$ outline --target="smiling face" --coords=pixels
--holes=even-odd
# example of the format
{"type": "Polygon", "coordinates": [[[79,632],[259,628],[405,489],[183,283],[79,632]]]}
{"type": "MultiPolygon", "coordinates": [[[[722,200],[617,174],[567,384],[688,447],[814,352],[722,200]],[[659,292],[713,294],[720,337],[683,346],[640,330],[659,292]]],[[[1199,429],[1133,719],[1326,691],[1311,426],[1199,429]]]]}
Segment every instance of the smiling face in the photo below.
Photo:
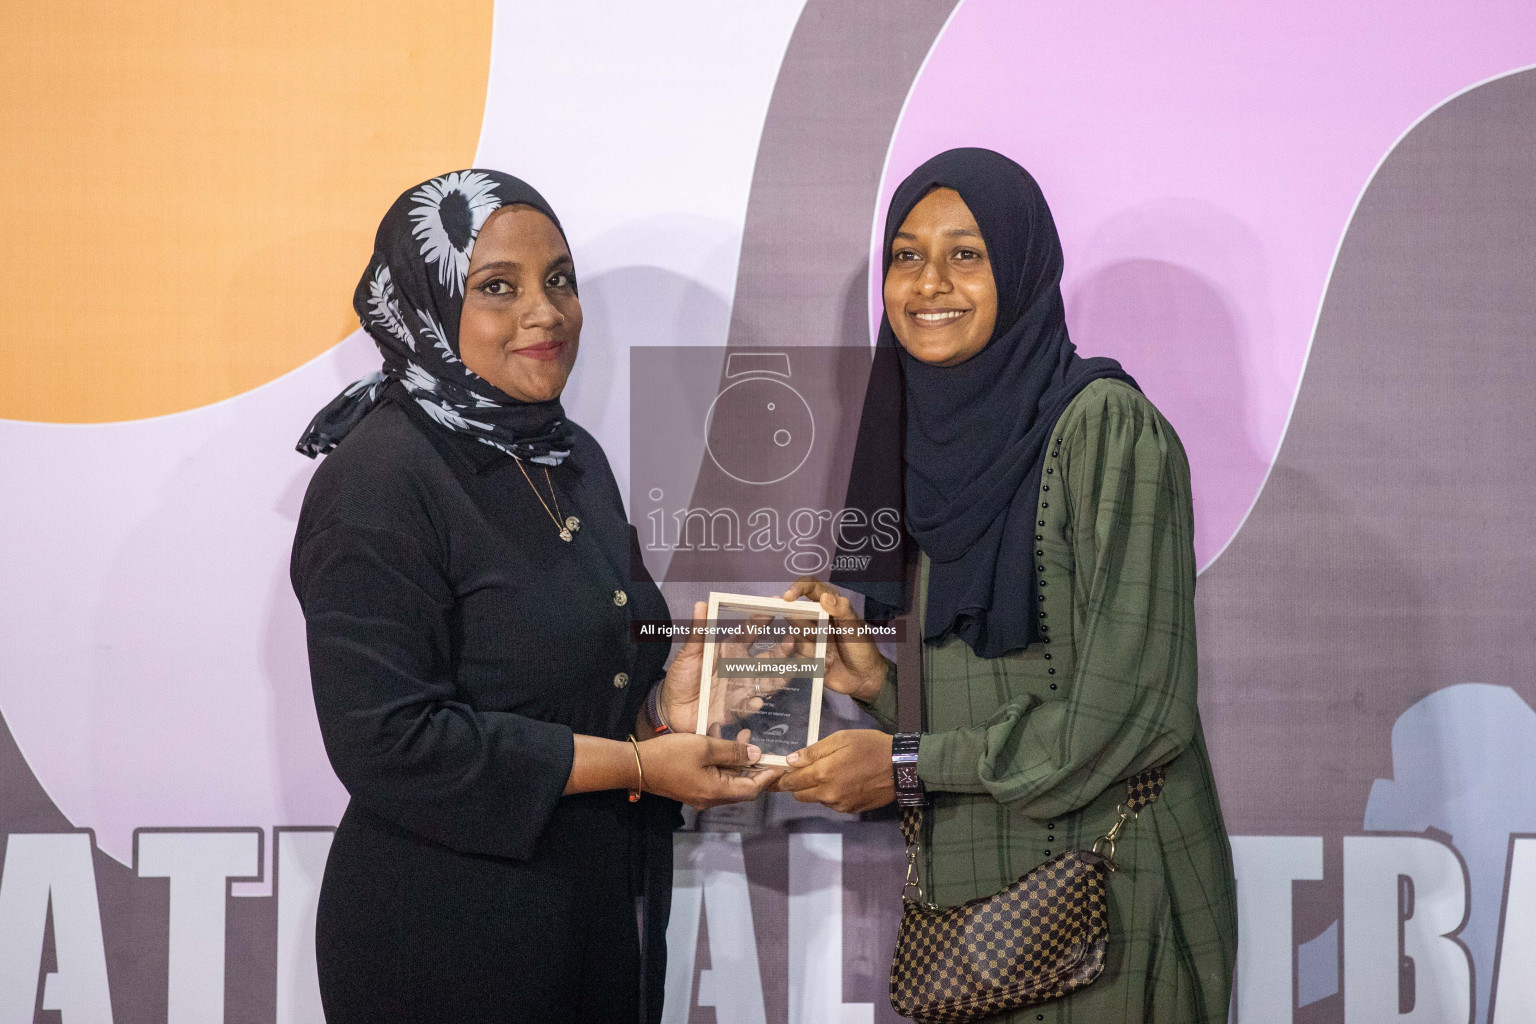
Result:
{"type": "Polygon", "coordinates": [[[485,222],[475,242],[466,280],[466,293],[459,325],[459,351],[466,367],[514,399],[529,402],[546,401],[560,396],[576,359],[582,316],[570,253],[556,225],[542,213],[526,205],[512,205],[496,211],[485,222]]]}
{"type": "Polygon", "coordinates": [[[973,215],[956,190],[941,188],[931,192],[914,207],[892,240],[891,262],[883,288],[886,315],[900,344],[915,358],[935,366],[954,366],[981,352],[992,336],[997,314],[997,291],[985,243],[973,215]]]}

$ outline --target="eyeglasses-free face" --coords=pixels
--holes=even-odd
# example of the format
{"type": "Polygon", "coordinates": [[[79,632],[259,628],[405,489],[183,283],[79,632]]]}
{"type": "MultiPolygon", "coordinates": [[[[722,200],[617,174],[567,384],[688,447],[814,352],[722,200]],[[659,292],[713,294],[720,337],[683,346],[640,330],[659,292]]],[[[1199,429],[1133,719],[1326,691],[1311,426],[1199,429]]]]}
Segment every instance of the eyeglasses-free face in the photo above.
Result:
{"type": "Polygon", "coordinates": [[[557,227],[547,216],[527,205],[512,205],[498,210],[486,220],[474,244],[466,280],[466,292],[459,325],[459,352],[466,367],[511,397],[526,402],[543,402],[560,396],[577,357],[582,318],[571,255],[557,227]]]}
{"type": "Polygon", "coordinates": [[[890,265],[882,289],[886,314],[898,341],[913,357],[935,366],[954,366],[972,357],[987,345],[995,327],[998,305],[996,285],[985,242],[972,212],[957,191],[939,187],[918,202],[893,238],[890,265]]]}

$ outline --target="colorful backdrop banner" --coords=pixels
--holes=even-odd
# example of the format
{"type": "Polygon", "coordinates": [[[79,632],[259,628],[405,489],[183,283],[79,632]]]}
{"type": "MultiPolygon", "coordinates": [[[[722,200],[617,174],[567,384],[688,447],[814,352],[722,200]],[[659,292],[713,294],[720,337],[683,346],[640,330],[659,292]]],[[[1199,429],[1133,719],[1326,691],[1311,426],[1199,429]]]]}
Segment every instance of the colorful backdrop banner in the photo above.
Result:
{"type": "MultiPolygon", "coordinates": [[[[16,10],[0,43],[5,316],[0,403],[0,1024],[318,1024],[313,912],[332,830],[347,800],[321,748],[287,555],[311,464],[292,445],[313,411],[379,361],[349,307],[379,217],[402,187],[457,166],[494,166],[532,182],[560,212],[581,274],[586,331],[565,408],[603,442],[675,616],[716,585],[776,594],[823,542],[790,524],[798,509],[837,511],[878,303],[878,230],[893,186],[931,154],[958,144],[998,148],[1036,174],[1062,231],[1069,324],[1080,350],[1120,358],[1182,435],[1195,479],[1202,713],[1236,860],[1242,933],[1234,1012],[1240,1024],[1523,1024],[1536,1010],[1536,401],[1536,9],[1515,0],[1232,6],[991,0],[811,0],[422,4],[101,4],[16,10]],[[805,454],[782,481],[741,480],[708,446],[711,417],[742,379],[786,386],[804,402],[805,454]],[[724,494],[782,520],[771,558],[723,558],[702,541],[724,494]],[[783,378],[732,374],[732,355],[783,358],[783,378]],[[662,455],[656,437],[697,438],[662,455]]],[[[897,1021],[885,996],[904,859],[893,819],[840,815],[781,796],[692,816],[677,845],[666,1016],[668,1024],[866,1024],[897,1021]]],[[[850,701],[829,693],[821,730],[869,724],[850,701]]]]}

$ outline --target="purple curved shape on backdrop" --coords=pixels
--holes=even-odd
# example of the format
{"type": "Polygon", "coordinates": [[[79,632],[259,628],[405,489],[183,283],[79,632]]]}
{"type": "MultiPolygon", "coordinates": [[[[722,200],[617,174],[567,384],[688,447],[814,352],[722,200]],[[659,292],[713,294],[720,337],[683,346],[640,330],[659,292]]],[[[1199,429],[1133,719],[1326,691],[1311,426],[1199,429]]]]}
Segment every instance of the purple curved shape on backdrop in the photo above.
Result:
{"type": "MultiPolygon", "coordinates": [[[[871,267],[878,267],[879,234],[890,194],[908,172],[937,151],[961,145],[987,146],[1011,156],[1035,174],[1052,205],[1068,260],[1063,286],[1072,334],[1081,352],[1119,357],[1176,427],[1188,451],[1194,478],[1197,562],[1202,572],[1231,541],[1257,496],[1280,445],[1305,362],[1334,255],[1355,203],[1382,157],[1420,117],[1462,89],[1533,62],[1536,21],[1527,4],[1497,0],[1470,11],[1450,2],[1253,5],[1018,2],[1014,0],[962,0],[914,84],[891,144],[875,217],[871,267]]],[[[879,322],[879,281],[870,276],[872,321],[879,322]]]]}

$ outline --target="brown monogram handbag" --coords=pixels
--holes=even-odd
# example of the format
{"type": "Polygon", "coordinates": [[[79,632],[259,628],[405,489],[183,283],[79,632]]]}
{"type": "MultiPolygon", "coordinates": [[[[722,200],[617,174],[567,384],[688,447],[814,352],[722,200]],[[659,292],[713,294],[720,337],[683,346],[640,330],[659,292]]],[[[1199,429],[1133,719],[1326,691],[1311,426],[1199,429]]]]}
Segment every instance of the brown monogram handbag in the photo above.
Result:
{"type": "MultiPolygon", "coordinates": [[[[1160,795],[1166,778],[1165,766],[1155,766],[1127,779],[1127,795],[1111,828],[1087,850],[1068,850],[1032,870],[998,893],[947,909],[927,903],[917,868],[922,824],[922,805],[901,807],[900,825],[907,847],[908,867],[903,892],[903,910],[891,971],[891,1003],[896,1012],[921,1024],[967,1022],[1056,999],[1092,983],[1103,970],[1108,939],[1108,875],[1115,870],[1114,847],[1126,824],[1160,795]]],[[[898,714],[903,732],[921,731],[921,632],[908,614],[904,638],[897,645],[898,714]]],[[[917,593],[917,562],[910,559],[906,567],[907,593],[917,593]]]]}
{"type": "Polygon", "coordinates": [[[904,906],[891,972],[891,1002],[897,1013],[922,1024],[971,1021],[1064,996],[1094,981],[1103,969],[1108,936],[1107,878],[1114,869],[1114,844],[1126,823],[1160,795],[1166,773],[1161,765],[1131,778],[1115,824],[1088,850],[1068,850],[1032,870],[1001,891],[952,908],[940,908],[926,902],[917,871],[922,809],[908,806],[901,811],[901,826],[908,850],[908,871],[903,893],[904,906]],[[917,899],[906,894],[915,888],[917,899]]]}

